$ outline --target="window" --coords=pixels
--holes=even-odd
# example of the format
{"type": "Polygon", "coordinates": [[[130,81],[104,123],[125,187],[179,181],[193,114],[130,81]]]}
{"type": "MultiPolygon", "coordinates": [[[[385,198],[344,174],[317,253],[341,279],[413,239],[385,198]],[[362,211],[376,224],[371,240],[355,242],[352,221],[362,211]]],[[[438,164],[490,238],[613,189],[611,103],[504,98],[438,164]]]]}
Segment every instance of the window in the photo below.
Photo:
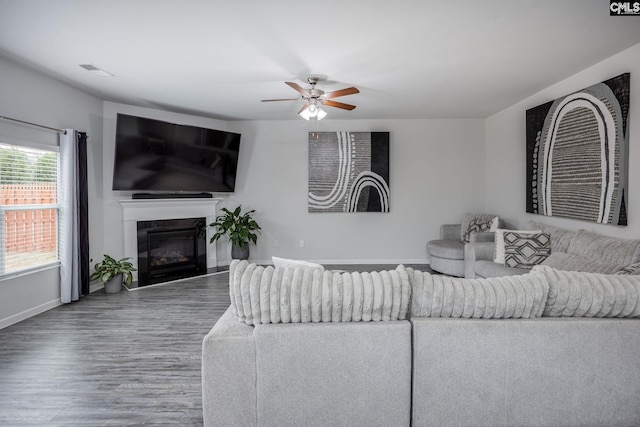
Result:
{"type": "Polygon", "coordinates": [[[58,262],[58,236],[59,212],[58,175],[59,154],[51,149],[47,150],[0,143],[0,217],[2,225],[0,229],[0,277],[58,262]]]}

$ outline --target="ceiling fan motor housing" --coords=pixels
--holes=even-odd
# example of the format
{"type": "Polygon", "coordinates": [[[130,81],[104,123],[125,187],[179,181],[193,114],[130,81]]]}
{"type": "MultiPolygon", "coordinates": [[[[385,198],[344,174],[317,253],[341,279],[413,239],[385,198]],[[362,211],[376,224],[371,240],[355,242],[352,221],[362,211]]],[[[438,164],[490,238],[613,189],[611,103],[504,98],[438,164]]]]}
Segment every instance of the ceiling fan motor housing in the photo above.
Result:
{"type": "Polygon", "coordinates": [[[310,98],[317,99],[321,97],[325,93],[324,91],[319,89],[315,89],[313,86],[312,88],[308,89],[308,93],[310,94],[310,98]]]}

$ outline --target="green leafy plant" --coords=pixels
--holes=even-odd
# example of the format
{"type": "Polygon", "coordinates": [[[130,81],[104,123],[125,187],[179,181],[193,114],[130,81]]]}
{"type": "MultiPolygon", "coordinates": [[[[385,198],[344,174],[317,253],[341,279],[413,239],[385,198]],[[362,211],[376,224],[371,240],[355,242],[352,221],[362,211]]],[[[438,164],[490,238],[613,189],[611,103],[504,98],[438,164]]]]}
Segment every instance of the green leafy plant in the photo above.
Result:
{"type": "Polygon", "coordinates": [[[215,233],[210,240],[210,244],[223,237],[227,237],[232,244],[240,248],[244,248],[244,245],[250,242],[257,243],[257,233],[261,233],[261,228],[258,224],[252,217],[256,210],[251,210],[243,213],[240,205],[233,212],[225,208],[220,209],[224,213],[216,217],[215,221],[208,226],[215,228],[215,233]]]}
{"type": "Polygon", "coordinates": [[[127,261],[131,258],[123,258],[119,260],[116,260],[110,256],[105,254],[103,260],[94,266],[95,272],[90,277],[91,281],[99,279],[104,283],[106,283],[114,277],[122,273],[124,279],[122,284],[130,285],[133,279],[132,272],[136,270],[131,262],[127,261]]]}

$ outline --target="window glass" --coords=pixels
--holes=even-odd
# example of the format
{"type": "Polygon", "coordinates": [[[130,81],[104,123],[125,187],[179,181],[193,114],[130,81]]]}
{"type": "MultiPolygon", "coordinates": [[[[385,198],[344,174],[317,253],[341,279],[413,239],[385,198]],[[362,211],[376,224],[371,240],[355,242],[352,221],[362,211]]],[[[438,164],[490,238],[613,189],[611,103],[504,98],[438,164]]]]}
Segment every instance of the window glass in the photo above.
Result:
{"type": "Polygon", "coordinates": [[[0,275],[8,274],[58,262],[58,222],[59,210],[58,181],[59,157],[58,152],[0,143],[0,216],[2,220],[0,231],[0,275]]]}

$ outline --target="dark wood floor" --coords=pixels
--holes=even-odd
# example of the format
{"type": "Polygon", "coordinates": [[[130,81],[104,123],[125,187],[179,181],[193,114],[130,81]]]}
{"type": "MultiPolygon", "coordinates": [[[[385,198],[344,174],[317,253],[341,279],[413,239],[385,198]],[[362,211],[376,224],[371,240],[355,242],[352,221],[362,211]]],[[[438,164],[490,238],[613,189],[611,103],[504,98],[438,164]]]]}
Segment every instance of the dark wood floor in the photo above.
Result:
{"type": "MultiPolygon", "coordinates": [[[[200,373],[202,339],[229,305],[228,288],[228,274],[222,273],[110,295],[99,291],[84,297],[78,302],[60,307],[0,330],[0,426],[164,426],[202,426],[201,382],[200,373]]],[[[354,266],[326,266],[346,270],[371,271],[396,267],[376,265],[354,266]]],[[[428,271],[427,265],[413,266],[428,271]]]]}

